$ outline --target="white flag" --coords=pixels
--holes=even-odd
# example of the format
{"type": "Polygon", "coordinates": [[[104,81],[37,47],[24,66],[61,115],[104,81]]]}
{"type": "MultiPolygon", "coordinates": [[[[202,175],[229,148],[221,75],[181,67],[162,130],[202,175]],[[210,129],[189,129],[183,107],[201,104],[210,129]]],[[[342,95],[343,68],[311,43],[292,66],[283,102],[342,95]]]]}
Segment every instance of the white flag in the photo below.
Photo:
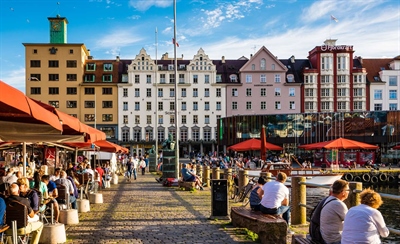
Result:
{"type": "Polygon", "coordinates": [[[338,22],[339,20],[335,17],[332,15],[331,16],[331,20],[335,20],[333,21],[338,22]]]}

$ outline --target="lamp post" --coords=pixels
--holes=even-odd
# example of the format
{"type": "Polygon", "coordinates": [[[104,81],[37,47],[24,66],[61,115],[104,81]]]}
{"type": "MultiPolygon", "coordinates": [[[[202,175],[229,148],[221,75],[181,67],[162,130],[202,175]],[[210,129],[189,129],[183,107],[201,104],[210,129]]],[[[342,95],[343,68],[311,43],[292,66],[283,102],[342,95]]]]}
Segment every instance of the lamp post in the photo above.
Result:
{"type": "Polygon", "coordinates": [[[175,178],[178,179],[179,177],[179,142],[178,137],[179,133],[178,110],[179,109],[178,102],[178,86],[177,65],[177,55],[176,51],[177,45],[176,46],[177,41],[176,36],[176,0],[174,0],[174,65],[175,85],[175,133],[176,131],[175,146],[175,178]]]}

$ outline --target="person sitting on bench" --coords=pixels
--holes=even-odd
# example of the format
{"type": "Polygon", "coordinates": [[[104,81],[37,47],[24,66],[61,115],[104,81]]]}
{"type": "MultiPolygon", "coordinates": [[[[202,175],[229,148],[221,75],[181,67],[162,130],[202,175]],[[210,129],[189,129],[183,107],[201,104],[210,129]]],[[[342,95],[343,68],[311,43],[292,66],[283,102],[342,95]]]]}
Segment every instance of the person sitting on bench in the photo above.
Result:
{"type": "Polygon", "coordinates": [[[191,182],[195,182],[195,186],[199,186],[200,190],[203,190],[203,188],[200,180],[198,176],[193,173],[188,169],[186,164],[184,163],[183,162],[181,173],[184,181],[191,182]]]}

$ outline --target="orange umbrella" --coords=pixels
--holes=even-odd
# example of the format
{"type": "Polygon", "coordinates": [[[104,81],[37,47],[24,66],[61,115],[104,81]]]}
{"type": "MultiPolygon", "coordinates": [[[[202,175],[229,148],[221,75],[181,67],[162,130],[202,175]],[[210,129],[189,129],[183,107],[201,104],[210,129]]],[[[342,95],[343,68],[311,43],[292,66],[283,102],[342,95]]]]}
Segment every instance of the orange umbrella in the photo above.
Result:
{"type": "Polygon", "coordinates": [[[98,150],[98,151],[115,153],[116,152],[126,152],[126,149],[118,145],[108,141],[104,140],[98,140],[100,141],[90,142],[76,142],[78,143],[70,142],[61,143],[63,144],[70,147],[76,148],[79,150],[83,150],[87,151],[94,150],[93,146],[94,146],[99,149],[98,150]]]}
{"type": "Polygon", "coordinates": [[[307,150],[322,149],[370,149],[370,150],[374,149],[378,149],[378,146],[373,145],[361,142],[343,138],[339,138],[330,141],[308,144],[299,146],[298,148],[302,148],[307,150]]]}
{"type": "Polygon", "coordinates": [[[261,138],[261,158],[262,160],[266,160],[266,150],[267,152],[266,146],[267,142],[266,141],[266,135],[265,128],[266,127],[262,126],[260,140],[261,138]]]}

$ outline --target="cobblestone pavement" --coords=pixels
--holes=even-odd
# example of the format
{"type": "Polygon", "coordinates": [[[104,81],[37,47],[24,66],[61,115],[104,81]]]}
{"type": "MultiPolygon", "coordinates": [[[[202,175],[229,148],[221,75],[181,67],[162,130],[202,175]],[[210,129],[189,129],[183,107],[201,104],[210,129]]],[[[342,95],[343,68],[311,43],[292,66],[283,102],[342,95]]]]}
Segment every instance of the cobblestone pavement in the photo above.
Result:
{"type": "Polygon", "coordinates": [[[156,174],[145,173],[146,175],[138,175],[138,179],[128,183],[122,176],[118,177],[120,181],[118,185],[111,185],[111,188],[102,190],[104,204],[91,204],[89,213],[79,213],[79,224],[66,226],[67,243],[253,243],[235,234],[233,228],[226,229],[223,225],[230,221],[224,220],[210,220],[211,210],[211,196],[210,189],[192,192],[180,190],[176,187],[164,187],[155,181],[156,174]]]}

